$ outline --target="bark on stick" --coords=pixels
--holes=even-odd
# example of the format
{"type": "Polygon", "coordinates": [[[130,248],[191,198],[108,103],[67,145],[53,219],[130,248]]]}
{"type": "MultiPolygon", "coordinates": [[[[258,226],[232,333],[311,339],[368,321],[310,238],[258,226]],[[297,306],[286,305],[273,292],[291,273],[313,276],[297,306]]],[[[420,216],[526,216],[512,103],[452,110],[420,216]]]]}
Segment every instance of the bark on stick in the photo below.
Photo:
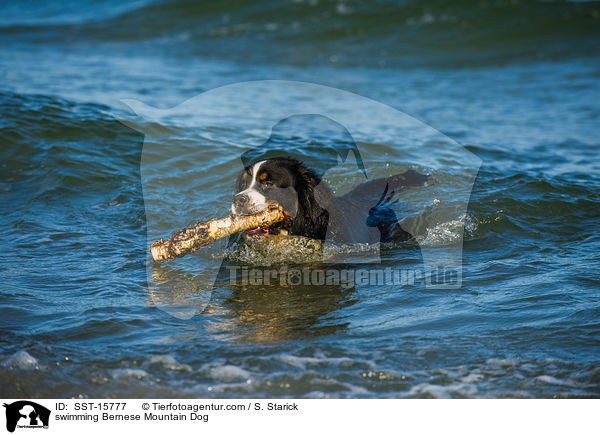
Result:
{"type": "Polygon", "coordinates": [[[201,247],[211,243],[217,240],[234,234],[239,232],[261,227],[266,227],[285,219],[285,214],[280,206],[276,204],[270,204],[267,209],[254,215],[243,216],[237,215],[231,215],[222,219],[214,219],[207,222],[199,222],[186,229],[179,230],[173,233],[170,239],[165,240],[161,239],[154,241],[151,245],[150,249],[152,256],[155,261],[172,260],[179,258],[195,251],[201,247]]]}

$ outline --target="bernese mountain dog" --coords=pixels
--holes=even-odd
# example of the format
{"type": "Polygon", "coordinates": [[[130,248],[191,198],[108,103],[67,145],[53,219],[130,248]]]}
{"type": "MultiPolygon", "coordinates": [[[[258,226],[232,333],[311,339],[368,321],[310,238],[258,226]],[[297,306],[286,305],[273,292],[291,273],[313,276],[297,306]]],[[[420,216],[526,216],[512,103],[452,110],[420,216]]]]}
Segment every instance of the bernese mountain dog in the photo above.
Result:
{"type": "Polygon", "coordinates": [[[429,176],[410,170],[403,173],[384,178],[375,179],[361,184],[343,196],[336,197],[328,186],[311,170],[300,161],[290,157],[276,157],[254,163],[246,167],[239,175],[236,182],[236,193],[232,201],[232,212],[236,215],[245,215],[257,213],[270,202],[274,201],[281,205],[290,218],[266,228],[261,228],[250,231],[255,235],[268,234],[287,234],[340,243],[367,243],[404,241],[412,236],[403,230],[395,213],[391,207],[393,194],[406,188],[426,185],[429,176]]]}

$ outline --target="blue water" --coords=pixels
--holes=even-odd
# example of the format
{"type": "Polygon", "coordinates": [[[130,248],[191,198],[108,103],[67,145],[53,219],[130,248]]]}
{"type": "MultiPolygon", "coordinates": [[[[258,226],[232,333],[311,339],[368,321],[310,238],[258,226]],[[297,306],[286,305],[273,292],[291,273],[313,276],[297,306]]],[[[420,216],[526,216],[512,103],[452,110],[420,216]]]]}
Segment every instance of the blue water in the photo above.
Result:
{"type": "MultiPolygon", "coordinates": [[[[600,5],[596,2],[504,2],[293,2],[286,4],[238,1],[227,5],[202,6],[187,1],[32,2],[0,6],[0,122],[1,136],[0,215],[0,396],[11,397],[600,397],[600,238],[597,232],[600,219],[600,5]],[[161,268],[148,261],[147,249],[157,227],[148,212],[152,192],[143,187],[144,174],[161,169],[159,164],[142,165],[145,135],[117,120],[133,118],[122,99],[136,99],[149,106],[167,109],[209,90],[234,83],[268,79],[293,80],[340,88],[389,105],[458,143],[482,160],[465,214],[450,212],[454,192],[432,186],[406,194],[425,205],[442,205],[428,230],[427,246],[444,246],[464,233],[461,288],[445,290],[416,286],[373,285],[353,288],[264,286],[240,288],[218,279],[211,293],[213,280],[177,274],[177,261],[161,268]],[[179,280],[173,297],[157,297],[149,287],[157,275],[179,280]],[[171,315],[181,301],[201,306],[193,316],[171,315]]],[[[173,183],[153,193],[187,199],[180,208],[160,224],[171,231],[187,225],[191,216],[201,219],[226,216],[240,154],[259,138],[253,117],[190,126],[189,119],[174,116],[166,120],[179,169],[188,175],[185,185],[173,183]]],[[[361,144],[366,163],[376,169],[385,162],[403,169],[411,160],[401,157],[409,140],[389,137],[368,114],[374,140],[361,144]],[[390,149],[397,150],[388,163],[382,156],[390,149]]],[[[419,250],[410,245],[387,254],[385,265],[417,265],[423,261],[419,250]]],[[[438,186],[459,176],[450,165],[432,170],[438,186]]],[[[283,98],[281,94],[241,95],[264,106],[283,98]]],[[[342,191],[347,174],[336,172],[327,181],[342,191]]],[[[213,250],[190,257],[203,260],[213,250]]]]}

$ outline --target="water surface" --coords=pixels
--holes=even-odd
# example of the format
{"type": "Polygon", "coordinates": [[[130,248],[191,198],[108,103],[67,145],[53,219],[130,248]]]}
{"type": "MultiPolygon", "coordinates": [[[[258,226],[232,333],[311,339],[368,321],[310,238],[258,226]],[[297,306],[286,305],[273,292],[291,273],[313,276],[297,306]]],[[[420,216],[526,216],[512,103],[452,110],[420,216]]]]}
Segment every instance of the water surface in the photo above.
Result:
{"type": "MultiPolygon", "coordinates": [[[[283,6],[241,1],[229,6],[199,6],[187,1],[75,2],[68,10],[59,2],[3,5],[0,22],[1,233],[0,299],[0,395],[10,397],[596,397],[600,396],[599,292],[600,116],[599,8],[597,2],[428,2],[295,2],[283,6]],[[191,278],[178,297],[209,305],[199,315],[178,317],[156,306],[148,289],[147,234],[151,230],[142,192],[142,134],[116,120],[131,115],[121,99],[134,98],[154,107],[169,108],[212,88],[238,82],[267,79],[298,80],[344,89],[387,104],[420,120],[482,159],[466,215],[445,214],[429,228],[429,244],[441,246],[465,226],[462,288],[446,291],[422,286],[308,287],[237,287],[218,280],[212,293],[197,292],[203,276],[191,278]]],[[[198,196],[182,205],[181,213],[208,219],[225,214],[241,151],[260,142],[251,128],[194,126],[174,117],[169,140],[181,147],[182,170],[199,183],[198,196]],[[210,153],[212,166],[190,164],[192,153],[210,153]]],[[[371,143],[362,143],[367,161],[375,168],[393,140],[378,128],[371,143]]],[[[384,257],[384,264],[409,267],[423,262],[419,248],[407,246],[384,257]]],[[[413,194],[428,205],[453,201],[433,186],[413,194]]],[[[346,174],[339,172],[327,179],[335,189],[343,189],[346,174]]],[[[458,175],[449,168],[437,168],[435,174],[442,181],[458,175]]],[[[396,156],[390,163],[402,170],[412,160],[396,156]]],[[[174,212],[164,228],[185,226],[174,212]]],[[[399,138],[393,148],[399,156],[407,142],[399,138]]],[[[184,194],[174,183],[171,194],[184,194]]]]}

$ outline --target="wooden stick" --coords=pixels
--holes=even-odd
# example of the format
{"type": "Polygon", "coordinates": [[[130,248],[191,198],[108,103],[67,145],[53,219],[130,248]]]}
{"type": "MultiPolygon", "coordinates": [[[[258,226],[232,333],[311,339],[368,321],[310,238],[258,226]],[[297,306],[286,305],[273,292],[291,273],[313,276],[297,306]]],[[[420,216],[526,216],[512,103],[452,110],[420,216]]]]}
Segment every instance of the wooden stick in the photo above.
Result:
{"type": "Polygon", "coordinates": [[[217,240],[239,232],[261,227],[266,227],[283,220],[287,217],[280,205],[270,203],[267,209],[254,215],[245,216],[237,215],[231,215],[222,219],[214,219],[207,222],[199,222],[186,229],[179,230],[174,232],[170,239],[165,240],[161,239],[154,241],[151,245],[150,249],[152,256],[155,261],[172,260],[179,258],[195,251],[201,247],[211,243],[217,240]]]}

